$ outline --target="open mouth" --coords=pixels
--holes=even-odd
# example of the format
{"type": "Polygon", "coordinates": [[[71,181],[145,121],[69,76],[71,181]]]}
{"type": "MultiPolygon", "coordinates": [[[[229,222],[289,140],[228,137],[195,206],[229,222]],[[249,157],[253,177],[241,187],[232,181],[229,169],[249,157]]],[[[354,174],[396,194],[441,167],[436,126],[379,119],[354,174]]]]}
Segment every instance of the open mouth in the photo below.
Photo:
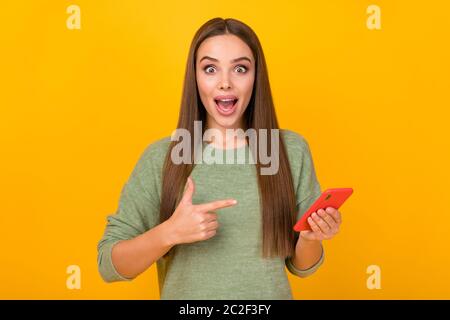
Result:
{"type": "Polygon", "coordinates": [[[231,115],[235,110],[238,99],[230,99],[218,100],[214,99],[216,107],[219,113],[223,115],[231,115]]]}

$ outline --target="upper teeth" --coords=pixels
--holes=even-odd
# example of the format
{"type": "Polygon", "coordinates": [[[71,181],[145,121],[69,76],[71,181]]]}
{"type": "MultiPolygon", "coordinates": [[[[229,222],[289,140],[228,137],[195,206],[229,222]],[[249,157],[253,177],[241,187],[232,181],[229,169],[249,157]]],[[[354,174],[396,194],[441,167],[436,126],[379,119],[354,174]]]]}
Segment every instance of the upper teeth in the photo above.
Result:
{"type": "Polygon", "coordinates": [[[225,101],[223,102],[228,101],[233,101],[236,99],[218,99],[218,101],[225,101]]]}

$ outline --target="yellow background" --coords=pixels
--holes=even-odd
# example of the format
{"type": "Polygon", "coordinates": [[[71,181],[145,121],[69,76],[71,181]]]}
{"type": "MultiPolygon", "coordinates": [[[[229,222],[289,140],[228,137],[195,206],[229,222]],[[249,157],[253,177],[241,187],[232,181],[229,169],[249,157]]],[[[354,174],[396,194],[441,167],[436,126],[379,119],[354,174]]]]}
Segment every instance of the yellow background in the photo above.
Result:
{"type": "Polygon", "coordinates": [[[171,133],[177,122],[183,77],[189,44],[195,32],[204,22],[216,16],[237,18],[251,26],[259,36],[265,53],[280,126],[301,133],[310,144],[319,180],[323,189],[334,187],[354,187],[355,193],[341,209],[344,218],[341,232],[333,239],[324,243],[326,252],[325,264],[312,277],[301,279],[288,274],[296,299],[413,299],[450,298],[449,253],[449,127],[449,4],[445,1],[412,2],[408,1],[162,1],[155,1],[11,1],[3,3],[0,13],[1,55],[0,136],[1,142],[0,299],[23,299],[159,299],[155,265],[132,282],[107,284],[102,281],[96,268],[97,244],[103,233],[107,216],[116,210],[121,189],[141,153],[149,143],[171,133]],[[366,28],[367,8],[371,3],[381,7],[381,31],[366,28]],[[67,266],[75,264],[81,267],[81,290],[66,289],[67,266]],[[68,30],[66,7],[75,3],[81,8],[81,30],[68,30]],[[368,265],[378,265],[381,269],[381,290],[369,290],[366,285],[368,265]]]}

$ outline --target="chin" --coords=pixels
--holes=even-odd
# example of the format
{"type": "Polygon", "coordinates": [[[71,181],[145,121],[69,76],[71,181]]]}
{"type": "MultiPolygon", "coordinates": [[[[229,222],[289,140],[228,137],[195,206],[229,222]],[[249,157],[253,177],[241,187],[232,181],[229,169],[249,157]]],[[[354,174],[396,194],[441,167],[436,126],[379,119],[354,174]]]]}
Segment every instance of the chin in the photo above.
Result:
{"type": "Polygon", "coordinates": [[[215,115],[214,119],[217,124],[224,128],[234,128],[238,123],[239,117],[238,115],[234,115],[231,117],[224,117],[220,115],[215,115]]]}
{"type": "Polygon", "coordinates": [[[218,124],[222,127],[226,129],[228,128],[230,129],[235,128],[235,126],[237,122],[238,121],[217,121],[218,124]]]}
{"type": "Polygon", "coordinates": [[[232,115],[226,116],[225,116],[221,114],[214,108],[207,110],[207,112],[214,122],[221,127],[226,128],[234,128],[239,122],[239,121],[241,114],[240,109],[235,110],[235,111],[232,115]]]}

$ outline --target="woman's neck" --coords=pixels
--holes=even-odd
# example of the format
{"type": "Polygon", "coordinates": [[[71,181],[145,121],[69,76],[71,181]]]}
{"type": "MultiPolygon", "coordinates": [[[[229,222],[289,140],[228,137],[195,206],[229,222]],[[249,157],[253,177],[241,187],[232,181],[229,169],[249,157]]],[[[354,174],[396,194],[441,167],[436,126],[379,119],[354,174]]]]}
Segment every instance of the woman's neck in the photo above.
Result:
{"type": "Polygon", "coordinates": [[[211,145],[218,148],[225,149],[231,149],[238,148],[247,144],[247,142],[244,135],[239,135],[239,132],[245,132],[246,128],[241,121],[241,123],[235,126],[229,127],[224,127],[212,122],[213,121],[207,121],[205,131],[209,129],[215,129],[213,134],[205,138],[209,141],[211,141],[211,145]]]}

